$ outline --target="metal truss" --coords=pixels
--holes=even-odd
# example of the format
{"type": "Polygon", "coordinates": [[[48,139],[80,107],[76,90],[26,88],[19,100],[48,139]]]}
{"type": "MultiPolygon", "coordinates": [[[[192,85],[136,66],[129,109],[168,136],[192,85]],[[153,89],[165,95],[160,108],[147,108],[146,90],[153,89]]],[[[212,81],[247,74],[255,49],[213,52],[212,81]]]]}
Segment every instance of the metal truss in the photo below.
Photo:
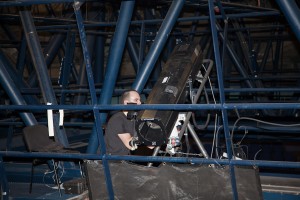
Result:
{"type": "MultiPolygon", "coordinates": [[[[231,166],[233,199],[238,199],[233,166],[239,165],[286,170],[292,169],[299,173],[299,155],[294,151],[290,159],[286,157],[289,153],[285,148],[297,148],[299,154],[299,91],[300,61],[299,57],[300,17],[299,3],[293,0],[285,1],[267,2],[264,7],[243,1],[239,4],[226,1],[119,1],[20,0],[16,1],[0,1],[0,74],[1,94],[0,107],[1,113],[0,124],[3,131],[0,137],[5,145],[1,146],[1,154],[5,159],[14,158],[51,157],[70,159],[83,159],[102,160],[105,166],[107,189],[112,199],[113,191],[108,164],[108,160],[125,160],[147,162],[169,162],[218,164],[231,166]],[[125,107],[130,110],[163,110],[192,111],[193,115],[195,131],[210,150],[211,158],[146,156],[112,156],[106,154],[103,129],[109,112],[124,109],[124,105],[117,105],[119,95],[128,88],[136,89],[146,99],[175,46],[185,42],[190,43],[199,41],[203,54],[203,58],[213,60],[215,64],[202,97],[194,104],[188,101],[184,104],[156,104],[125,107]],[[47,113],[49,109],[55,111],[53,117],[56,139],[68,147],[79,141],[85,141],[86,146],[80,155],[30,153],[20,153],[24,144],[18,143],[16,148],[12,145],[14,136],[20,135],[23,127],[47,122],[47,113]],[[271,153],[256,159],[260,149],[267,149],[281,147],[285,156],[273,159],[271,153]],[[251,150],[242,161],[234,159],[238,150],[245,146],[251,150]],[[64,128],[59,127],[59,110],[64,110],[64,128]],[[197,129],[197,124],[207,119],[208,113],[211,117],[205,128],[197,129]],[[226,151],[228,159],[223,159],[218,155],[226,151]]],[[[2,173],[2,185],[7,186],[6,173],[2,173]]],[[[206,68],[204,63],[201,69],[203,75],[206,68]]],[[[3,169],[4,162],[0,159],[0,168],[3,169]]]]}

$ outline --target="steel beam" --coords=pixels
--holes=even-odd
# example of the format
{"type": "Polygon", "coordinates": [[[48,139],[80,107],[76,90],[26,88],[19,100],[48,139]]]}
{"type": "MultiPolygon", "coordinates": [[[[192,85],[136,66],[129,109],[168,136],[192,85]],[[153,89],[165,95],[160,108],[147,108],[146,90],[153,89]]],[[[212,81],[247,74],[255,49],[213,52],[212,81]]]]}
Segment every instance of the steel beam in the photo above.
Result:
{"type": "MultiPolygon", "coordinates": [[[[0,59],[5,69],[10,76],[9,76],[13,81],[13,82],[21,93],[20,89],[23,88],[30,89],[30,86],[22,79],[22,75],[20,71],[16,71],[16,69],[13,65],[5,55],[3,51],[0,48],[0,59]]],[[[39,103],[38,99],[30,95],[24,95],[23,97],[25,100],[27,104],[37,104],[39,103]]]]}
{"type": "MultiPolygon", "coordinates": [[[[105,104],[110,104],[111,98],[113,94],[113,90],[116,83],[117,78],[125,45],[128,32],[135,3],[135,1],[122,1],[121,5],[120,12],[116,28],[113,38],[109,54],[108,63],[106,69],[105,78],[104,80],[100,98],[98,102],[100,105],[105,104]]],[[[88,147],[87,152],[90,153],[95,153],[97,150],[99,144],[97,139],[97,135],[94,127],[90,138],[88,147]]],[[[106,118],[106,114],[101,112],[101,124],[105,123],[106,118]]]]}
{"type": "Polygon", "coordinates": [[[300,42],[300,11],[299,7],[296,3],[295,0],[276,0],[276,1],[279,6],[281,10],[284,14],[293,31],[299,42],[300,42]]]}
{"type": "MultiPolygon", "coordinates": [[[[214,51],[214,55],[216,64],[218,81],[218,86],[220,90],[220,103],[223,104],[225,103],[224,83],[223,78],[223,73],[221,59],[219,49],[218,35],[216,26],[217,24],[215,16],[214,5],[213,1],[209,1],[208,5],[209,9],[210,22],[212,35],[214,51]]],[[[228,122],[228,117],[227,110],[223,109],[221,109],[223,123],[224,131],[226,146],[228,157],[230,159],[232,159],[232,143],[231,138],[229,133],[228,122]]],[[[234,167],[230,164],[231,183],[233,194],[233,199],[238,200],[237,186],[236,185],[235,174],[234,167]]]]}
{"type": "MultiPolygon", "coordinates": [[[[4,65],[4,64],[0,58],[0,82],[2,86],[6,92],[13,104],[18,105],[25,105],[27,104],[25,100],[23,98],[18,88],[11,78],[4,65]]],[[[35,118],[32,113],[28,112],[19,112],[20,116],[26,125],[29,126],[37,124],[37,122],[35,118]]]]}
{"type": "MultiPolygon", "coordinates": [[[[33,21],[30,11],[23,10],[25,11],[20,11],[20,15],[22,22],[23,27],[25,34],[27,43],[31,56],[38,78],[45,104],[50,103],[57,106],[57,101],[53,90],[51,81],[48,73],[46,64],[39,41],[38,37],[33,21]]],[[[69,146],[68,140],[64,130],[58,126],[59,122],[58,114],[54,114],[53,116],[55,135],[56,139],[62,143],[65,147],[69,146]]]]}
{"type": "Polygon", "coordinates": [[[139,92],[141,92],[144,88],[158,59],[158,58],[162,51],[171,31],[173,27],[176,22],[185,2],[185,0],[175,0],[177,1],[173,1],[164,20],[152,45],[151,46],[149,51],[142,66],[132,87],[139,92]]]}
{"type": "MultiPolygon", "coordinates": [[[[85,30],[83,24],[83,20],[80,9],[81,3],[77,2],[75,2],[73,6],[74,8],[74,13],[75,13],[79,31],[84,58],[85,63],[86,67],[86,72],[88,80],[92,103],[94,105],[96,105],[97,101],[94,82],[94,77],[92,71],[90,55],[88,50],[88,46],[87,44],[85,30]]],[[[92,137],[97,138],[97,141],[93,143],[100,145],[101,151],[101,155],[105,155],[106,151],[104,139],[101,127],[101,117],[99,112],[95,109],[93,109],[95,123],[93,127],[92,137]]],[[[103,162],[103,163],[105,174],[107,190],[108,191],[109,199],[113,200],[114,198],[114,191],[113,191],[111,178],[110,171],[107,160],[104,157],[103,162]]]]}

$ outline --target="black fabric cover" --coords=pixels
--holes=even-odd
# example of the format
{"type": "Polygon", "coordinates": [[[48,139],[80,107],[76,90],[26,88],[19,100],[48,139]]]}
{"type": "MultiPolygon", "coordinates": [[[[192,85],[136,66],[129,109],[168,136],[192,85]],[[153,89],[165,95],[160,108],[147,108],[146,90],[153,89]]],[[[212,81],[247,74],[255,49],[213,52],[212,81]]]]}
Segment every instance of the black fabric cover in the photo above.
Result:
{"type": "Polygon", "coordinates": [[[24,140],[26,145],[29,152],[48,152],[69,153],[79,153],[79,151],[69,148],[64,148],[64,146],[59,142],[54,141],[54,139],[50,138],[48,132],[48,127],[44,125],[41,125],[37,124],[39,125],[28,126],[23,129],[24,140]]]}
{"type": "MultiPolygon", "coordinates": [[[[176,164],[166,164],[159,167],[150,167],[123,162],[113,162],[109,163],[114,193],[114,199],[123,199],[150,200],[155,199],[172,200],[176,199],[185,200],[195,199],[226,200],[232,200],[233,196],[229,170],[228,166],[222,167],[210,167],[206,165],[176,164]]],[[[259,178],[257,170],[250,168],[235,167],[235,171],[237,182],[238,197],[241,199],[257,200],[262,199],[262,192],[259,178]]],[[[100,161],[85,161],[85,166],[90,199],[96,200],[101,199],[109,199],[107,191],[103,167],[100,161]]]]}
{"type": "Polygon", "coordinates": [[[31,126],[28,126],[23,129],[23,132],[26,145],[29,151],[32,152],[44,151],[45,152],[49,151],[51,144],[56,149],[61,147],[62,146],[61,148],[63,148],[63,146],[57,143],[53,140],[54,139],[49,138],[48,129],[46,126],[42,125],[35,125],[31,126]]]}

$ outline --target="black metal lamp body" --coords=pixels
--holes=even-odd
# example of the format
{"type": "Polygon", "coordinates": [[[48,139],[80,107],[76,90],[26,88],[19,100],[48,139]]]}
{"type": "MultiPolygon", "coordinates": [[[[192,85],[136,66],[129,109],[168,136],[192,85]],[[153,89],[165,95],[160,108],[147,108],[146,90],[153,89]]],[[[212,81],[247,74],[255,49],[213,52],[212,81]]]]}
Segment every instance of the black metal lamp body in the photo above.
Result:
{"type": "MultiPolygon", "coordinates": [[[[149,95],[145,103],[148,104],[182,104],[186,101],[188,93],[188,81],[194,81],[195,77],[199,70],[203,59],[200,47],[197,42],[192,44],[181,44],[176,46],[171,56],[165,65],[155,85],[149,95]]],[[[136,129],[139,140],[142,144],[149,145],[160,146],[167,143],[167,139],[176,121],[179,111],[165,110],[145,110],[138,113],[136,124],[136,129]]]]}

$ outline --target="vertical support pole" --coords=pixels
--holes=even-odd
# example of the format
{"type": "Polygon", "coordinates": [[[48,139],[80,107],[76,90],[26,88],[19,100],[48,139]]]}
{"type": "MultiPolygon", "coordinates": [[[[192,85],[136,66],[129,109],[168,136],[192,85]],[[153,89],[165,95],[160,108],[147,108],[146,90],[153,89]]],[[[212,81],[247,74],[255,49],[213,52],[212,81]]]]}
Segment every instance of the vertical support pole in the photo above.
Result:
{"type": "Polygon", "coordinates": [[[157,60],[162,51],[165,44],[173,27],[177,20],[180,13],[185,2],[185,0],[176,0],[174,1],[173,1],[163,22],[153,43],[145,59],[144,63],[141,68],[133,85],[133,88],[139,92],[141,92],[145,86],[149,78],[157,60]]]}
{"type": "MultiPolygon", "coordinates": [[[[80,67],[79,79],[77,84],[80,86],[82,85],[86,85],[87,81],[86,67],[84,62],[83,62],[80,67]]],[[[94,48],[95,40],[95,35],[88,35],[87,38],[87,46],[89,54],[89,55],[93,55],[92,54],[94,48]]],[[[79,93],[78,96],[75,96],[74,102],[74,106],[75,105],[85,104],[84,103],[86,99],[86,98],[85,94],[83,94],[79,93]]],[[[81,89],[83,88],[78,88],[81,89]]]]}
{"type": "MultiPolygon", "coordinates": [[[[83,53],[86,68],[86,72],[88,80],[90,92],[91,96],[92,104],[95,105],[97,104],[97,100],[95,87],[93,75],[92,71],[90,55],[88,51],[88,47],[86,39],[85,28],[84,30],[83,20],[80,9],[81,3],[77,1],[78,2],[74,2],[74,12],[76,16],[77,23],[81,42],[83,53]]],[[[101,150],[102,160],[104,167],[105,176],[106,180],[106,184],[109,196],[110,199],[114,199],[114,193],[113,191],[111,177],[107,159],[102,155],[105,154],[106,149],[105,148],[105,144],[103,134],[101,130],[101,118],[100,114],[98,110],[94,109],[93,111],[95,120],[95,125],[93,130],[95,131],[95,135],[97,136],[98,140],[97,140],[100,145],[101,150]]]]}
{"type": "MultiPolygon", "coordinates": [[[[107,64],[105,77],[102,90],[100,99],[99,100],[99,104],[108,104],[110,103],[117,77],[120,66],[123,53],[129,28],[134,7],[136,1],[122,1],[120,10],[120,14],[118,19],[114,36],[112,42],[108,60],[108,64],[107,64]]],[[[90,138],[88,147],[87,152],[90,153],[96,153],[99,143],[98,145],[97,135],[95,131],[95,127],[94,127],[90,138]]],[[[105,123],[106,118],[106,114],[101,112],[101,124],[105,123]]],[[[106,152],[101,152],[104,153],[106,152]]],[[[102,130],[101,131],[102,134],[102,130]]]]}
{"type": "Polygon", "coordinates": [[[140,40],[139,49],[139,54],[138,69],[135,71],[138,73],[142,64],[143,59],[144,57],[144,53],[145,55],[144,50],[146,45],[146,41],[144,33],[145,31],[145,23],[142,23],[141,28],[140,40]]]}
{"type": "MultiPolygon", "coordinates": [[[[216,25],[216,20],[214,10],[214,4],[213,0],[208,2],[209,8],[209,12],[211,29],[213,42],[214,52],[217,71],[218,84],[219,88],[220,102],[222,106],[221,110],[224,129],[225,138],[227,151],[229,160],[230,159],[232,159],[232,143],[231,138],[229,133],[228,120],[228,116],[227,111],[224,107],[225,101],[225,97],[223,81],[223,76],[221,62],[220,54],[219,50],[218,35],[216,25]]],[[[233,199],[238,200],[238,196],[235,177],[234,167],[235,166],[230,164],[231,182],[233,194],[233,199]]]]}
{"type": "MultiPolygon", "coordinates": [[[[25,34],[27,43],[31,56],[38,78],[40,86],[43,96],[45,105],[49,102],[53,105],[57,105],[56,99],[50,78],[48,73],[46,64],[38,38],[38,37],[33,21],[31,14],[28,10],[23,10],[25,11],[20,11],[20,16],[25,34]]],[[[70,146],[69,145],[64,129],[59,128],[58,123],[59,125],[59,118],[57,114],[53,115],[54,127],[56,135],[56,139],[62,143],[66,147],[70,146]]]]}

